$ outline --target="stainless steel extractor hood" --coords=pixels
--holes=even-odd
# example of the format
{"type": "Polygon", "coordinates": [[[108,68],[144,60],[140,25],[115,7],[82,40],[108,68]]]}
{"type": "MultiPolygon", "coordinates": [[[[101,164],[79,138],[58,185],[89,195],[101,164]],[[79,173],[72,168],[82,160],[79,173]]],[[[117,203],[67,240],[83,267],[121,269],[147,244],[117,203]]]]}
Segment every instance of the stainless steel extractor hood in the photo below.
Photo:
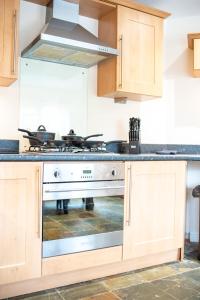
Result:
{"type": "Polygon", "coordinates": [[[47,8],[47,18],[46,16],[47,23],[40,34],[22,53],[22,57],[40,60],[62,64],[70,65],[88,68],[107,58],[117,55],[117,49],[112,48],[102,42],[94,35],[78,24],[79,16],[79,6],[80,5],[61,0],[53,0],[51,6],[47,8]]]}

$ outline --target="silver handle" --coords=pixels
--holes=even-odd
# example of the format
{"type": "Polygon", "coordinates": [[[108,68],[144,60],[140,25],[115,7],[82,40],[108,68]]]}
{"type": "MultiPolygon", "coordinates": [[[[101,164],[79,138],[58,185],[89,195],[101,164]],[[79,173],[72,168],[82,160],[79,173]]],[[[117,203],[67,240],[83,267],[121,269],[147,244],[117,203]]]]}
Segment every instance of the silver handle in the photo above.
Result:
{"type": "Polygon", "coordinates": [[[41,201],[40,184],[41,180],[40,171],[40,167],[37,167],[36,171],[36,175],[37,179],[36,178],[37,186],[37,235],[40,240],[41,224],[41,207],[40,205],[41,201]]]}
{"type": "Polygon", "coordinates": [[[82,189],[84,188],[79,188],[71,190],[46,190],[45,193],[60,193],[69,192],[84,191],[100,190],[104,191],[102,190],[115,189],[121,189],[125,187],[123,186],[120,186],[116,187],[106,187],[92,188],[82,189]]]}
{"type": "Polygon", "coordinates": [[[131,181],[132,183],[131,178],[131,165],[129,165],[128,170],[128,186],[129,184],[128,189],[128,220],[126,222],[128,226],[131,226],[131,181]]]}
{"type": "Polygon", "coordinates": [[[123,82],[123,35],[121,35],[120,38],[120,77],[119,88],[122,88],[123,82]]]}
{"type": "Polygon", "coordinates": [[[16,72],[16,51],[17,35],[17,10],[14,10],[13,15],[13,33],[14,31],[13,40],[13,49],[12,64],[12,71],[11,69],[12,74],[15,74],[16,72]]]}

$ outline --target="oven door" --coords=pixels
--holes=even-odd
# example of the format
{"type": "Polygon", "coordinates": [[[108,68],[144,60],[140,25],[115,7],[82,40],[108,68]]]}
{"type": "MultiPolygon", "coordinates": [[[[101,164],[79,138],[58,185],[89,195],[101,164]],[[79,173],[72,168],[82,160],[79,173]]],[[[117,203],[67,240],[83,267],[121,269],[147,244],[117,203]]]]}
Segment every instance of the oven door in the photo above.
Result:
{"type": "Polygon", "coordinates": [[[124,192],[124,180],[117,180],[114,181],[80,182],[58,183],[54,184],[46,183],[43,186],[43,257],[49,257],[85,251],[122,245],[123,237],[124,192]]]}

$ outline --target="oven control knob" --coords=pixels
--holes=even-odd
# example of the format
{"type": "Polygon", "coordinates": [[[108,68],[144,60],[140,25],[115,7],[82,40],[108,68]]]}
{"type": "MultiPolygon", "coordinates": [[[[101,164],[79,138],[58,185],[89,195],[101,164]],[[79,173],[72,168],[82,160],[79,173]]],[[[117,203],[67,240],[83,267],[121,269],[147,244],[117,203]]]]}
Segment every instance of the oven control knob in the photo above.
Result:
{"type": "Polygon", "coordinates": [[[54,171],[54,177],[56,178],[60,177],[60,174],[59,170],[55,170],[57,171],[54,171]]]}
{"type": "Polygon", "coordinates": [[[111,170],[113,171],[111,172],[113,176],[116,176],[116,171],[115,170],[111,170]]]}

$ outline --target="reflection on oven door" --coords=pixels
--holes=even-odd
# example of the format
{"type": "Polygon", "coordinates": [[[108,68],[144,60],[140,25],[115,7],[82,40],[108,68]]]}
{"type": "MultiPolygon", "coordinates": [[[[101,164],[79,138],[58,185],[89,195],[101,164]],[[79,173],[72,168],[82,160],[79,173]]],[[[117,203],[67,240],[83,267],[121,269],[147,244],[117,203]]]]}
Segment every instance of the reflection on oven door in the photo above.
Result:
{"type": "Polygon", "coordinates": [[[68,199],[49,201],[43,201],[43,257],[48,257],[97,249],[121,245],[123,238],[123,225],[124,203],[124,196],[119,196],[80,198],[74,199],[68,199]]]}

